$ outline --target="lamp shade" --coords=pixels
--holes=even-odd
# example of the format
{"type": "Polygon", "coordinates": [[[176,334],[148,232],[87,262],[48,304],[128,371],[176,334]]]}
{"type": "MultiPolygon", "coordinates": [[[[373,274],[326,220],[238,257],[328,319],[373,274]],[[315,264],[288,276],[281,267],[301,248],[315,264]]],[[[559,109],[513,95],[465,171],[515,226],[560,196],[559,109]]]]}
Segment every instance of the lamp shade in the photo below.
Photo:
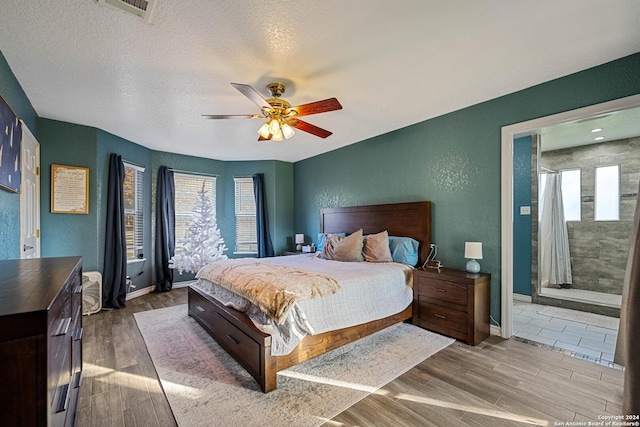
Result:
{"type": "Polygon", "coordinates": [[[296,234],[295,237],[295,243],[298,244],[303,244],[304,242],[304,234],[296,234]]]}
{"type": "Polygon", "coordinates": [[[482,242],[465,242],[465,253],[464,257],[468,259],[483,259],[482,248],[482,242]]]}

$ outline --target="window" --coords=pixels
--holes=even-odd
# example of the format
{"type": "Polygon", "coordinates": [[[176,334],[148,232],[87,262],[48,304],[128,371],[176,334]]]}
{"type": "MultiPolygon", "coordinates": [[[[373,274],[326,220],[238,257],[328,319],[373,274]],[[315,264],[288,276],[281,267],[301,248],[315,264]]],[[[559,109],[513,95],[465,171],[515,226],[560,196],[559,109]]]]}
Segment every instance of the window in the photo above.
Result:
{"type": "Polygon", "coordinates": [[[125,234],[128,260],[135,259],[143,256],[143,180],[144,168],[124,162],[125,174],[123,186],[124,194],[124,212],[125,234]]]}
{"type": "Polygon", "coordinates": [[[615,221],[619,220],[619,165],[596,167],[595,172],[595,221],[615,221]]]}
{"type": "Polygon", "coordinates": [[[253,178],[234,178],[235,188],[235,208],[236,230],[236,242],[235,253],[257,253],[256,211],[255,201],[253,187],[253,178]]]}
{"type": "Polygon", "coordinates": [[[564,208],[565,221],[581,221],[581,169],[573,169],[571,170],[561,170],[562,184],[562,196],[564,208]]]}
{"type": "Polygon", "coordinates": [[[193,210],[196,206],[199,191],[205,190],[205,194],[209,199],[214,210],[216,206],[216,177],[182,173],[174,173],[175,199],[175,235],[176,239],[175,252],[177,254],[182,251],[182,241],[185,237],[191,220],[193,215],[193,210]]]}

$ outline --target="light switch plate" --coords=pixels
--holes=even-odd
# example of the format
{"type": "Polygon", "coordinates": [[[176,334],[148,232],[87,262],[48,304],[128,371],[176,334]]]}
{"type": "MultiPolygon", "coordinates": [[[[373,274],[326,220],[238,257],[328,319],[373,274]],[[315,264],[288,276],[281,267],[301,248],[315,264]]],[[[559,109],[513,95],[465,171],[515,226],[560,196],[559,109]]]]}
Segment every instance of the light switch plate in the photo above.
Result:
{"type": "Polygon", "coordinates": [[[531,213],[531,207],[529,206],[521,206],[520,209],[520,215],[530,215],[531,213]]]}

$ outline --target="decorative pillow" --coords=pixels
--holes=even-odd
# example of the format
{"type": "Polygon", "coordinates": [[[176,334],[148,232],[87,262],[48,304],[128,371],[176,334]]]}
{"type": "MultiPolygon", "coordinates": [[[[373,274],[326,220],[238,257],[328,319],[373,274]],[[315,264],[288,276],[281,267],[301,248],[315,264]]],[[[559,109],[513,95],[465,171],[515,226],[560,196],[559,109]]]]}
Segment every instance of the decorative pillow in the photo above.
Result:
{"type": "MultiPolygon", "coordinates": [[[[332,234],[326,233],[318,233],[317,239],[315,243],[316,250],[317,252],[321,252],[323,250],[327,237],[332,234]]],[[[336,233],[333,235],[340,236],[344,236],[347,234],[343,233],[336,233]]]]}
{"type": "Polygon", "coordinates": [[[321,257],[326,259],[339,261],[352,262],[359,262],[363,261],[362,251],[363,249],[363,231],[361,229],[348,236],[328,235],[322,252],[321,257]]]}
{"type": "Polygon", "coordinates": [[[365,261],[370,262],[391,262],[393,261],[390,248],[388,233],[386,230],[377,234],[372,234],[364,236],[364,242],[363,253],[365,261]]]}
{"type": "Polygon", "coordinates": [[[390,251],[394,262],[406,264],[414,267],[418,262],[418,254],[419,242],[409,237],[402,237],[390,236],[389,238],[390,251]]]}

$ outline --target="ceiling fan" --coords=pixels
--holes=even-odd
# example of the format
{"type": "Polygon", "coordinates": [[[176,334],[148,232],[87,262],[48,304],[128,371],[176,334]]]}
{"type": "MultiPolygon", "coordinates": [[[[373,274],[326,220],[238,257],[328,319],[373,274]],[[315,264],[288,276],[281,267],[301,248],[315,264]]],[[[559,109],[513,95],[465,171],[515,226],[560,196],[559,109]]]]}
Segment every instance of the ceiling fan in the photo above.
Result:
{"type": "Polygon", "coordinates": [[[293,106],[288,102],[280,98],[285,91],[285,86],[281,83],[270,83],[266,87],[271,95],[271,99],[266,99],[252,87],[245,84],[232,83],[230,84],[261,108],[261,114],[235,115],[203,115],[203,117],[214,119],[255,118],[268,120],[258,129],[259,141],[269,140],[280,141],[291,138],[295,133],[294,128],[314,135],[323,138],[330,136],[332,132],[321,128],[299,119],[299,117],[342,109],[341,105],[336,98],[331,98],[297,106],[293,106]]]}

